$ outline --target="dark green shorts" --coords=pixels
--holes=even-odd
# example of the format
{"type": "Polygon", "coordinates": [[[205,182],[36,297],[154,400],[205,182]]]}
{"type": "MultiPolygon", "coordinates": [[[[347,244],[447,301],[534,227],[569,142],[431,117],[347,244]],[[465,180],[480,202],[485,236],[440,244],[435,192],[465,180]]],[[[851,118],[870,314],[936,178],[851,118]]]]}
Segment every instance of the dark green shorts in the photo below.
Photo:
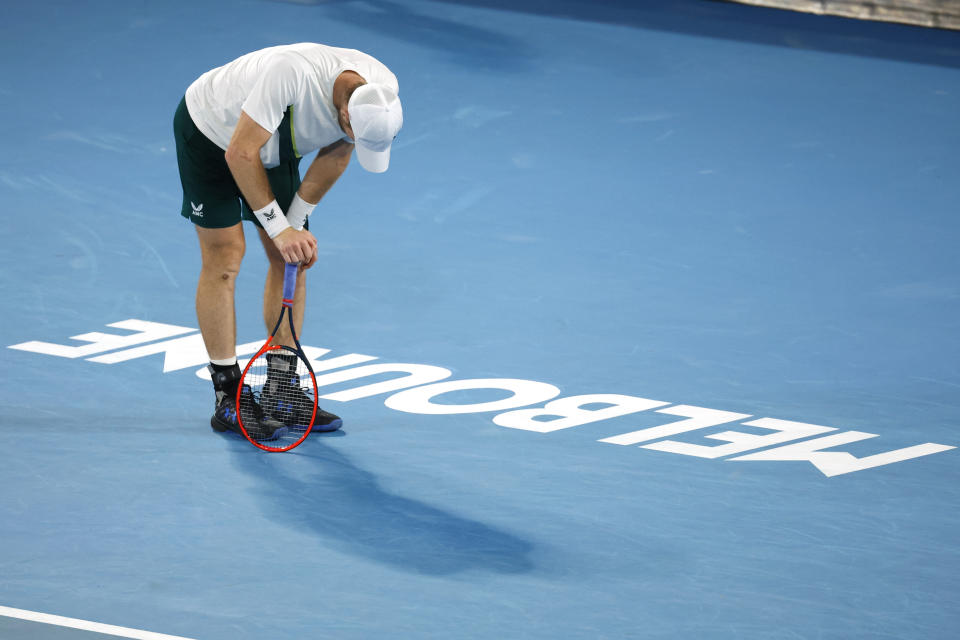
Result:
{"type": "MultiPolygon", "coordinates": [[[[259,227],[261,226],[237,186],[224,157],[225,152],[198,130],[191,118],[185,103],[185,99],[181,99],[174,118],[174,131],[179,171],[183,192],[181,215],[199,226],[207,228],[221,228],[233,226],[243,220],[250,220],[259,227]]],[[[299,158],[294,158],[266,171],[269,182],[279,205],[284,211],[288,209],[300,184],[299,158]]]]}

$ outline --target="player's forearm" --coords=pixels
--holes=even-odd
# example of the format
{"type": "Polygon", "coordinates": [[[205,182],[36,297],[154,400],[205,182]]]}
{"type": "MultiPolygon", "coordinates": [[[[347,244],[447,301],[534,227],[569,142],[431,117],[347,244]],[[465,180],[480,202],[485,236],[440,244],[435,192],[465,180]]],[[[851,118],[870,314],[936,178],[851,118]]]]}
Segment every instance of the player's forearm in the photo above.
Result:
{"type": "Polygon", "coordinates": [[[324,149],[320,150],[304,176],[298,191],[301,198],[311,204],[317,204],[336,182],[346,169],[353,149],[353,145],[340,141],[324,149]]]}
{"type": "Polygon", "coordinates": [[[236,183],[261,226],[271,239],[275,238],[291,226],[277,202],[270,186],[266,173],[258,154],[231,153],[229,147],[226,154],[227,163],[236,183]]]}
{"type": "Polygon", "coordinates": [[[236,183],[247,202],[254,211],[271,204],[275,197],[269,184],[266,172],[263,166],[258,153],[252,153],[233,150],[232,147],[226,150],[225,158],[236,183]]]}
{"type": "Polygon", "coordinates": [[[317,204],[335,183],[339,175],[332,177],[325,177],[322,179],[308,181],[304,180],[298,189],[298,193],[302,199],[311,204],[317,204]]]}

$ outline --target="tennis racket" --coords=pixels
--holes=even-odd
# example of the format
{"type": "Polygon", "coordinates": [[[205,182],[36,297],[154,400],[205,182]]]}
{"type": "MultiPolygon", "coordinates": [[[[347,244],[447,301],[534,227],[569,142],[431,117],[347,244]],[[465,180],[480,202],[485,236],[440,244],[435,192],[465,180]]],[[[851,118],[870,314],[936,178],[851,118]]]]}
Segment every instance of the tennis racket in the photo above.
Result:
{"type": "Polygon", "coordinates": [[[279,318],[269,338],[245,367],[239,384],[237,400],[238,420],[242,433],[253,444],[264,451],[278,452],[289,451],[303,442],[311,432],[317,413],[317,387],[314,372],[300,344],[294,327],[292,307],[299,264],[287,263],[285,267],[282,305],[279,318]],[[291,335],[296,348],[274,343],[275,337],[286,315],[291,335]]]}

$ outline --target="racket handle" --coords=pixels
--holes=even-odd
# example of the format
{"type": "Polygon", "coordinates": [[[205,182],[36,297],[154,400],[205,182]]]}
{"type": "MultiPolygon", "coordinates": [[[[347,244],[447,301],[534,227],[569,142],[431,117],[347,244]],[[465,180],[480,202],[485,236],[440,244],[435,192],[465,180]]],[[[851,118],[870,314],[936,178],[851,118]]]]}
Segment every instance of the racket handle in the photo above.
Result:
{"type": "Polygon", "coordinates": [[[292,306],[299,267],[299,263],[286,263],[285,268],[283,291],[283,304],[288,307],[292,306]]]}

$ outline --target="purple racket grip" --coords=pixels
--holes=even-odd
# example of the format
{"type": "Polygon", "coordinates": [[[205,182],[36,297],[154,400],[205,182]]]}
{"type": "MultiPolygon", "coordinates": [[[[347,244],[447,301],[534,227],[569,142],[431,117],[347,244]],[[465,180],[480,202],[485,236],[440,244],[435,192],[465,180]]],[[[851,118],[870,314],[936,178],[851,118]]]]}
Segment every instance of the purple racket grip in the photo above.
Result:
{"type": "Polygon", "coordinates": [[[284,306],[291,306],[293,301],[295,288],[299,267],[299,263],[286,263],[285,268],[283,290],[284,306]],[[290,300],[290,304],[286,303],[290,300]]]}

